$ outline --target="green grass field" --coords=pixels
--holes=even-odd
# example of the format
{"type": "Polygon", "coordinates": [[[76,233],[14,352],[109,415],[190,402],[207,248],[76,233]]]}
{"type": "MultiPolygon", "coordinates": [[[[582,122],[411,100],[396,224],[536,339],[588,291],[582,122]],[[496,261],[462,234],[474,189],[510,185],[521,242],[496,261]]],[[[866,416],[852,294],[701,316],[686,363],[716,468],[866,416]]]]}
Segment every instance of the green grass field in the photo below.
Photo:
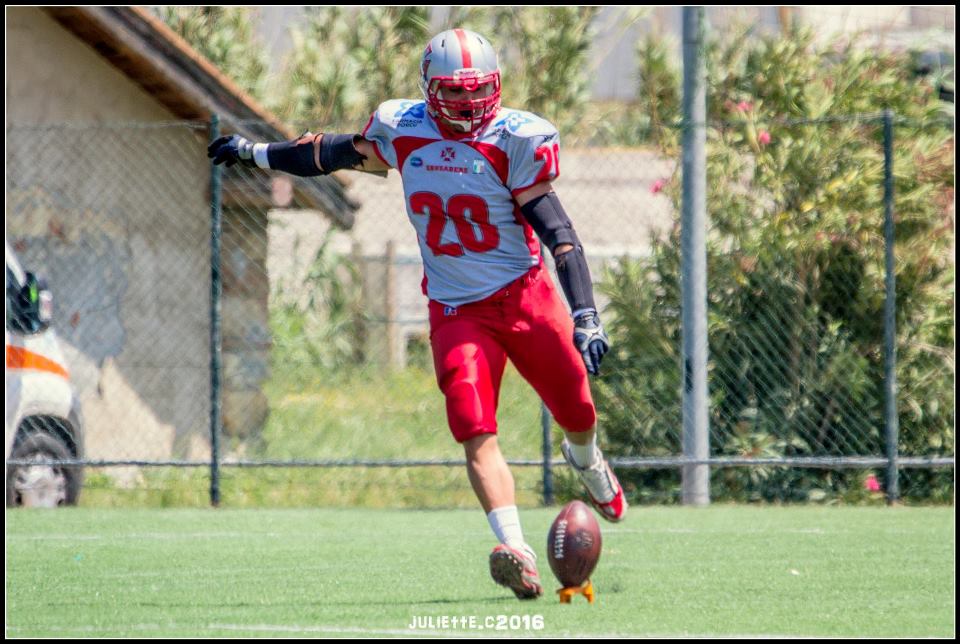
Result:
{"type": "Polygon", "coordinates": [[[598,603],[559,605],[545,553],[545,534],[558,508],[523,511],[526,537],[537,547],[548,594],[536,602],[520,602],[490,580],[485,560],[494,543],[482,511],[328,510],[73,509],[6,512],[7,637],[56,637],[507,636],[621,635],[636,636],[775,636],[952,637],[955,632],[954,508],[770,507],[715,506],[704,509],[670,507],[634,508],[624,525],[603,524],[604,550],[594,578],[598,603]],[[442,616],[473,617],[485,630],[441,627],[442,616]],[[408,624],[431,617],[434,625],[414,631],[408,624]],[[543,630],[532,629],[534,616],[542,616],[543,630]]]}

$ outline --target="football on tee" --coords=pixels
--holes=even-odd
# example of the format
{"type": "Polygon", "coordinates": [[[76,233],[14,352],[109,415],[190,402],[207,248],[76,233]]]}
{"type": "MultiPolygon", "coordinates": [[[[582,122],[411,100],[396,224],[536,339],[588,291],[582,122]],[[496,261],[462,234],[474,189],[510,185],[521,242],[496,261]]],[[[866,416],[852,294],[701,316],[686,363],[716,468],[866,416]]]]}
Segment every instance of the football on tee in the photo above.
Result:
{"type": "Polygon", "coordinates": [[[572,501],[563,507],[551,526],[548,536],[548,557],[551,569],[561,584],[566,588],[577,587],[587,580],[597,565],[601,550],[601,533],[597,520],[586,504],[580,501],[572,501]]]}

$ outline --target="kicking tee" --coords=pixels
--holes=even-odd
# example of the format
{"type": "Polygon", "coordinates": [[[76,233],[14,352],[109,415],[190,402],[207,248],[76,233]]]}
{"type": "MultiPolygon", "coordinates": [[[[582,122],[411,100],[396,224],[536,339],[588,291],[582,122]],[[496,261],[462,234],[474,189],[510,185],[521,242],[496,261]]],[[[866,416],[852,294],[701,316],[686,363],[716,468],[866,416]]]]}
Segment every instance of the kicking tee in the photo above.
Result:
{"type": "Polygon", "coordinates": [[[429,115],[424,101],[393,100],[380,104],[361,135],[373,143],[380,160],[401,172],[407,214],[417,233],[425,274],[425,292],[429,298],[454,307],[486,298],[523,275],[541,262],[538,240],[520,212],[514,196],[539,183],[554,180],[559,174],[559,134],[551,123],[532,113],[504,108],[478,133],[460,138],[445,138],[429,115]]]}

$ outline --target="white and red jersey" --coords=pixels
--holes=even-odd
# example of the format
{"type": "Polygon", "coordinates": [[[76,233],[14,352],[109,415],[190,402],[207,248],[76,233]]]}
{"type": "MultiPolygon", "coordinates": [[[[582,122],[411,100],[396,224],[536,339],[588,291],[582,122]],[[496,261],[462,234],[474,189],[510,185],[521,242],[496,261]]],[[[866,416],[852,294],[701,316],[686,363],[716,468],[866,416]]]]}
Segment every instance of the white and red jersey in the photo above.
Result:
{"type": "Polygon", "coordinates": [[[425,273],[425,291],[429,298],[454,307],[486,298],[541,263],[538,242],[531,227],[524,220],[513,196],[539,183],[554,180],[559,174],[559,134],[551,123],[532,113],[504,108],[476,135],[453,139],[443,135],[426,109],[425,101],[391,100],[380,105],[361,135],[372,142],[380,159],[401,173],[408,216],[417,232],[425,273]]]}

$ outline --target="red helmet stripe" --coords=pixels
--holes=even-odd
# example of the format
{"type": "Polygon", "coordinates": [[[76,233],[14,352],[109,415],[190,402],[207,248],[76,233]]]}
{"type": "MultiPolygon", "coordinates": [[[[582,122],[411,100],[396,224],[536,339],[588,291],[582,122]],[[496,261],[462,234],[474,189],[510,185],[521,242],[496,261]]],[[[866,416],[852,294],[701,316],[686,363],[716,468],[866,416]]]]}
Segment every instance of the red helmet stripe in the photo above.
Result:
{"type": "Polygon", "coordinates": [[[468,45],[468,38],[464,30],[460,29],[455,29],[454,31],[458,38],[461,49],[462,57],[462,63],[464,68],[468,68],[472,67],[472,59],[468,45]]]}

